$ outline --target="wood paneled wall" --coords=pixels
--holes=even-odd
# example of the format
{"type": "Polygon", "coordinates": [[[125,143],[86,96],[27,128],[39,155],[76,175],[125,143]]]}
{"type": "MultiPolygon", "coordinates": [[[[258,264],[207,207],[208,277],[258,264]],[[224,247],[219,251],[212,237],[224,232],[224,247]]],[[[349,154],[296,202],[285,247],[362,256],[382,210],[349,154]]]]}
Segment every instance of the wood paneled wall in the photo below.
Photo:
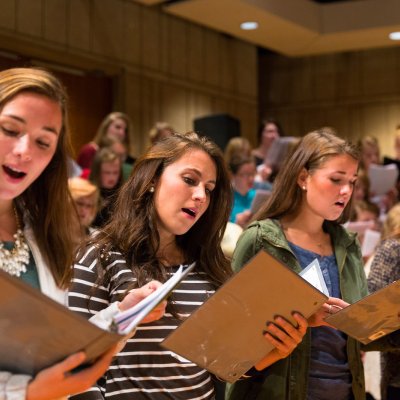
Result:
{"type": "MultiPolygon", "coordinates": [[[[186,131],[193,128],[192,122],[194,118],[215,113],[228,113],[241,120],[242,134],[255,141],[258,114],[257,75],[257,50],[254,46],[162,13],[158,7],[145,7],[128,0],[0,0],[0,49],[40,60],[89,71],[100,71],[115,78],[115,93],[112,109],[127,112],[134,122],[133,155],[142,152],[147,144],[147,132],[156,120],[167,120],[177,131],[186,131]]],[[[89,133],[79,132],[80,137],[89,133]]]]}
{"type": "Polygon", "coordinates": [[[265,51],[260,53],[260,117],[273,115],[281,122],[287,134],[299,136],[321,126],[331,126],[337,129],[339,134],[354,141],[365,135],[372,135],[378,137],[382,154],[393,156],[395,128],[400,124],[400,48],[384,48],[382,49],[298,58],[289,58],[265,51]]]}

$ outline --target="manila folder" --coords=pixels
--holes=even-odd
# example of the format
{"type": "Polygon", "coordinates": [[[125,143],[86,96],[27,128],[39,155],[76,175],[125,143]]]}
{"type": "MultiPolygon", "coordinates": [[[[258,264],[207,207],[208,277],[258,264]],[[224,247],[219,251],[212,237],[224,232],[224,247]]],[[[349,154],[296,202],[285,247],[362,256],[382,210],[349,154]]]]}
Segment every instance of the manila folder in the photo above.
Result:
{"type": "Polygon", "coordinates": [[[273,320],[275,315],[280,315],[294,323],[292,312],[296,310],[308,318],[326,301],[327,297],[298,275],[268,253],[262,250],[254,257],[236,274],[232,277],[170,335],[163,341],[162,346],[208,370],[225,381],[234,382],[271,351],[274,347],[262,336],[268,322],[273,320]]]}
{"type": "Polygon", "coordinates": [[[364,344],[368,343],[394,331],[400,329],[399,309],[400,303],[400,279],[382,288],[347,307],[325,318],[328,323],[364,344]]]}
{"type": "Polygon", "coordinates": [[[92,361],[120,340],[123,336],[105,331],[97,327],[81,316],[72,312],[62,305],[54,301],[39,291],[5,272],[0,270],[0,371],[6,371],[34,375],[44,368],[48,367],[74,353],[83,350],[87,353],[87,361],[92,361]]]}

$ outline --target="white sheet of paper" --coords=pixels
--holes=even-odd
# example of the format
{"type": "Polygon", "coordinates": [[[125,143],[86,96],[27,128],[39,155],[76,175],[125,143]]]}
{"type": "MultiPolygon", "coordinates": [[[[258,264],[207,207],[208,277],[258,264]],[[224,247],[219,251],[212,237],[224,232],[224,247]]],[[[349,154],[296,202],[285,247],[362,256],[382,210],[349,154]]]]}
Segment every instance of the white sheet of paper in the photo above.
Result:
{"type": "Polygon", "coordinates": [[[300,276],[317,289],[323,293],[327,296],[329,296],[329,292],[324,279],[322,273],[319,263],[317,259],[313,260],[307,267],[300,272],[300,276]]]}
{"type": "Polygon", "coordinates": [[[375,196],[382,195],[386,194],[388,191],[396,186],[396,183],[399,172],[396,164],[382,165],[371,164],[369,168],[368,174],[370,181],[370,193],[375,196]]]}
{"type": "Polygon", "coordinates": [[[369,229],[367,229],[364,234],[364,235],[361,247],[362,256],[365,257],[369,257],[374,251],[381,238],[381,233],[377,231],[369,229]]]}

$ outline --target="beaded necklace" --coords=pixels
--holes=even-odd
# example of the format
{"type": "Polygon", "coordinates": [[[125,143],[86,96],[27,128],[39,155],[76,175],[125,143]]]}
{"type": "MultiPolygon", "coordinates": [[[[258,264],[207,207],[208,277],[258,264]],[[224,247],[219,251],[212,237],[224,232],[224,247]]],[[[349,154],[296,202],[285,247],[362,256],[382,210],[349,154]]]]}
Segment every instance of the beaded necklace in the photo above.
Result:
{"type": "Polygon", "coordinates": [[[16,209],[14,206],[14,212],[16,220],[17,226],[17,232],[13,236],[15,240],[14,246],[10,251],[4,247],[4,243],[0,241],[0,268],[11,275],[19,277],[23,273],[27,271],[26,266],[28,265],[30,257],[29,248],[26,242],[25,237],[21,228],[18,214],[16,209]]]}

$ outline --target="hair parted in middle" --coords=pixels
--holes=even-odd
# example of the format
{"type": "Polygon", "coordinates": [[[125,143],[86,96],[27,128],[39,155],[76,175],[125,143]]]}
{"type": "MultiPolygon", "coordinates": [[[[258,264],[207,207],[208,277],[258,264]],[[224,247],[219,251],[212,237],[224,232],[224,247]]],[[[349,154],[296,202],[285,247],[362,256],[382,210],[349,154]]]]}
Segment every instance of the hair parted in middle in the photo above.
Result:
{"type": "MultiPolygon", "coordinates": [[[[285,161],[275,180],[270,198],[254,217],[253,220],[260,220],[268,218],[274,218],[278,219],[286,215],[296,215],[300,208],[302,201],[302,190],[298,183],[298,177],[304,168],[310,174],[322,167],[327,160],[333,157],[341,155],[348,155],[359,162],[360,158],[360,153],[358,147],[337,136],[333,132],[323,129],[311,132],[304,136],[291,154],[285,161]]],[[[349,218],[352,206],[352,196],[340,217],[334,222],[341,223],[346,222],[349,218]]]]}
{"type": "Polygon", "coordinates": [[[135,164],[130,177],[120,190],[116,202],[113,216],[110,221],[95,237],[92,241],[98,249],[98,259],[112,249],[116,249],[123,254],[138,280],[137,285],[139,286],[151,279],[163,280],[166,276],[164,267],[157,257],[160,243],[160,239],[157,229],[157,214],[151,189],[158,181],[166,167],[172,164],[190,151],[201,150],[208,154],[215,164],[217,173],[215,188],[212,192],[208,208],[192,228],[186,233],[176,237],[177,243],[183,252],[186,262],[190,263],[196,261],[196,268],[206,273],[212,282],[220,286],[231,274],[230,264],[221,250],[221,243],[230,214],[232,199],[232,190],[228,171],[226,167],[222,153],[216,145],[205,137],[199,137],[194,131],[186,134],[176,134],[158,142],[147,151],[135,164]]]}

